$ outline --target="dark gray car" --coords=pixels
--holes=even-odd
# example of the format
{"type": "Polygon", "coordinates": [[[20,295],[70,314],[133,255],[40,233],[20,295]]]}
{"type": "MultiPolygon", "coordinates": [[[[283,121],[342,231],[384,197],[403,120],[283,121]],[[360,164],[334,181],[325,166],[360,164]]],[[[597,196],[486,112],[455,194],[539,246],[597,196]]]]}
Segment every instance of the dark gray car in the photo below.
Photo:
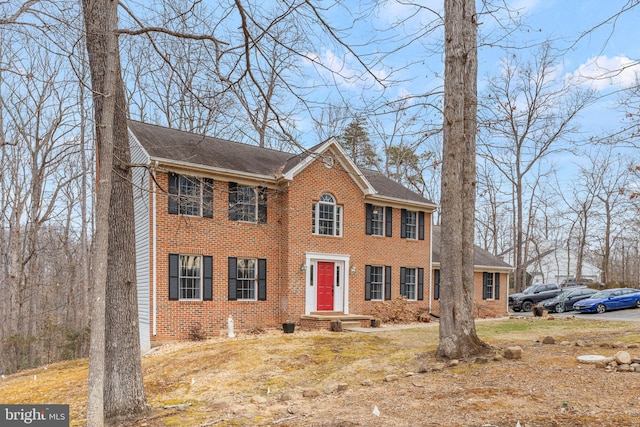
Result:
{"type": "Polygon", "coordinates": [[[564,288],[561,293],[554,297],[540,302],[539,305],[544,307],[549,312],[554,312],[561,313],[565,311],[572,311],[574,303],[581,300],[586,299],[597,292],[596,290],[585,287],[574,287],[570,288],[564,288]]]}

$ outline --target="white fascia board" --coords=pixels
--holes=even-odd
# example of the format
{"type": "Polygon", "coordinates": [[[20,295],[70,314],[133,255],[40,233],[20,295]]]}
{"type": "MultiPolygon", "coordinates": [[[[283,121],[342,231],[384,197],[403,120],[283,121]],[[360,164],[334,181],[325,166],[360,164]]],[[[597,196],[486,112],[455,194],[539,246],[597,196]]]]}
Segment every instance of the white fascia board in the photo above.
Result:
{"type": "MultiPolygon", "coordinates": [[[[488,266],[484,266],[474,265],[474,272],[489,272],[510,273],[516,270],[512,267],[504,267],[488,266]]],[[[432,262],[432,269],[440,269],[440,262],[432,262]]]]}
{"type": "Polygon", "coordinates": [[[367,201],[375,202],[376,201],[380,201],[381,203],[385,203],[394,207],[419,207],[424,209],[430,213],[436,211],[438,207],[436,204],[426,203],[420,202],[410,201],[403,199],[396,198],[384,196],[381,196],[377,194],[373,194],[367,197],[367,201]]]}
{"type": "Polygon", "coordinates": [[[183,170],[187,173],[198,173],[208,175],[217,175],[235,181],[242,183],[243,179],[247,183],[252,183],[259,182],[262,184],[270,184],[275,187],[279,182],[278,178],[270,175],[255,174],[222,168],[217,168],[186,162],[182,162],[169,159],[159,158],[153,158],[152,160],[157,161],[159,166],[169,169],[174,169],[174,168],[183,170]]]}

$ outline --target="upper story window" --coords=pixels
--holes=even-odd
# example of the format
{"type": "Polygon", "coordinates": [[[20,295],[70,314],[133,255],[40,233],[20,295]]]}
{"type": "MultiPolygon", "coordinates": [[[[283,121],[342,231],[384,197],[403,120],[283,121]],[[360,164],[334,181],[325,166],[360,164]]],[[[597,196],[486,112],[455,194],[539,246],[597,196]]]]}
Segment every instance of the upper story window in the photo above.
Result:
{"type": "Polygon", "coordinates": [[[402,238],[418,240],[424,240],[424,212],[410,211],[402,208],[401,215],[401,236],[402,238]]]}
{"type": "Polygon", "coordinates": [[[328,194],[323,194],[318,202],[314,203],[312,209],[312,229],[314,234],[334,236],[342,236],[342,206],[337,205],[334,197],[328,194]]]}
{"type": "Polygon", "coordinates": [[[408,239],[417,239],[417,212],[411,211],[406,211],[406,220],[404,224],[405,232],[405,237],[408,239]]]}
{"type": "Polygon", "coordinates": [[[367,203],[365,204],[366,218],[366,234],[369,235],[383,236],[392,237],[392,208],[375,205],[367,203]]]}
{"type": "Polygon", "coordinates": [[[168,204],[168,213],[193,216],[213,217],[213,179],[209,178],[198,178],[198,177],[169,173],[168,176],[168,187],[169,191],[168,204]]]}
{"type": "Polygon", "coordinates": [[[257,187],[241,185],[234,182],[229,182],[229,219],[237,221],[255,222],[266,223],[267,217],[267,189],[263,187],[257,187]]]}

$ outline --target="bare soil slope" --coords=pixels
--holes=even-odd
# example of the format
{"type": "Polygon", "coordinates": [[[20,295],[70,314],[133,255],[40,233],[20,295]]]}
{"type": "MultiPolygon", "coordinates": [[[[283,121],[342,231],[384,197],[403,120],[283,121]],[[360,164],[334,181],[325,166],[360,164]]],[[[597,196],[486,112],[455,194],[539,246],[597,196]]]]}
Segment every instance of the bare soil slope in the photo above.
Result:
{"type": "MultiPolygon", "coordinates": [[[[418,325],[414,328],[400,330],[376,329],[373,333],[313,331],[297,331],[293,335],[271,330],[258,334],[241,333],[234,339],[218,338],[200,342],[178,343],[163,346],[143,359],[146,390],[152,409],[146,416],[118,424],[124,426],[441,426],[516,426],[518,420],[522,427],[545,426],[634,426],[640,423],[640,373],[610,372],[577,362],[576,356],[587,354],[613,355],[623,347],[640,342],[638,324],[572,320],[529,319],[477,322],[479,336],[494,347],[498,356],[505,347],[517,345],[524,349],[521,360],[501,359],[462,361],[454,367],[434,357],[438,336],[437,325],[418,325]],[[557,344],[541,344],[545,336],[555,337],[557,344]]],[[[72,425],[84,425],[87,365],[85,360],[54,365],[0,379],[0,403],[67,403],[71,405],[72,425]]],[[[640,348],[628,348],[632,356],[640,357],[640,348]]]]}

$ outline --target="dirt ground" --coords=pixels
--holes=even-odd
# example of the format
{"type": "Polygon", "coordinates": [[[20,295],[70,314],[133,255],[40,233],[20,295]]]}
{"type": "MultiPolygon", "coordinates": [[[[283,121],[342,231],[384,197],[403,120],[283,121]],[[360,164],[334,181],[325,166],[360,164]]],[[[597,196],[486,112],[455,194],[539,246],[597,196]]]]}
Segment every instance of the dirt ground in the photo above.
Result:
{"type": "MultiPolygon", "coordinates": [[[[612,372],[577,362],[577,356],[588,354],[612,355],[624,348],[634,357],[640,357],[638,324],[574,320],[528,319],[477,322],[478,336],[494,348],[497,359],[460,361],[455,367],[434,357],[438,339],[438,325],[422,325],[400,330],[381,328],[369,333],[353,332],[303,331],[287,334],[275,330],[258,333],[239,333],[236,338],[218,337],[206,341],[168,344],[143,358],[146,393],[152,409],[146,416],[118,424],[122,426],[364,426],[517,426],[640,426],[640,372],[612,372]],[[504,348],[519,345],[523,351],[520,361],[501,358],[504,348]],[[545,336],[553,336],[557,344],[542,344],[545,336]]],[[[72,425],[83,425],[86,390],[86,365],[86,361],[8,377],[0,383],[0,403],[26,403],[22,391],[37,373],[51,388],[30,394],[34,403],[71,403],[72,425]],[[55,377],[64,378],[64,385],[54,386],[55,377]]]]}
{"type": "MultiPolygon", "coordinates": [[[[499,360],[462,361],[455,367],[434,358],[437,341],[437,325],[394,331],[386,329],[366,334],[355,332],[334,333],[306,331],[287,336],[276,331],[256,338],[246,337],[247,351],[255,357],[253,363],[235,377],[234,371],[198,372],[193,378],[190,392],[199,396],[188,410],[173,408],[159,411],[160,418],[148,418],[138,425],[167,425],[167,412],[175,411],[171,417],[181,425],[377,426],[516,426],[518,421],[522,427],[547,426],[640,426],[640,373],[610,372],[577,362],[577,356],[587,354],[613,355],[624,346],[638,342],[640,338],[634,324],[586,324],[575,320],[513,319],[505,322],[479,324],[479,333],[495,350],[499,360]],[[204,374],[202,380],[215,383],[228,382],[224,393],[198,393],[199,374],[204,374]],[[518,344],[523,350],[522,360],[500,359],[504,348],[518,344]],[[544,336],[553,336],[558,344],[541,344],[544,336]],[[203,418],[186,415],[195,409],[203,418]]],[[[634,356],[640,357],[640,349],[627,349],[634,356]]]]}

